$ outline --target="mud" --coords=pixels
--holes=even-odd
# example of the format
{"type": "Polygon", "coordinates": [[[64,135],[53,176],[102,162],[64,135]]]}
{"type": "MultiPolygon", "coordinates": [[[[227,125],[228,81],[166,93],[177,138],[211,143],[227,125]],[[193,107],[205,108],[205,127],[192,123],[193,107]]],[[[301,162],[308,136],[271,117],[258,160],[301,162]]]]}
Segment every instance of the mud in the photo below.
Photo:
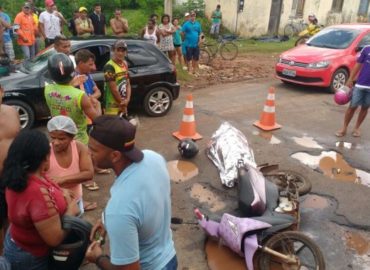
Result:
{"type": "Polygon", "coordinates": [[[300,203],[300,207],[303,208],[319,209],[323,209],[329,207],[329,200],[323,197],[316,195],[308,195],[302,203],[300,203]]]}
{"type": "Polygon", "coordinates": [[[370,174],[362,170],[360,170],[349,165],[343,157],[342,155],[334,151],[322,151],[322,153],[318,156],[311,155],[307,153],[303,152],[299,152],[290,156],[313,169],[318,169],[326,176],[330,178],[335,180],[349,182],[357,184],[361,184],[370,187],[370,174]]]}
{"type": "Polygon", "coordinates": [[[293,137],[294,142],[299,145],[308,148],[319,149],[323,149],[323,147],[316,142],[313,137],[304,136],[302,137],[293,137]]]}
{"type": "Polygon", "coordinates": [[[260,131],[253,131],[253,135],[255,135],[265,139],[265,140],[269,141],[270,144],[279,144],[282,142],[277,137],[272,134],[272,132],[260,131]]]}
{"type": "Polygon", "coordinates": [[[346,232],[345,234],[345,238],[347,247],[353,250],[355,250],[356,253],[361,256],[366,254],[369,252],[370,248],[370,242],[369,244],[370,239],[367,238],[361,235],[360,233],[356,232],[346,232]]]}
{"type": "Polygon", "coordinates": [[[170,175],[170,179],[175,182],[183,182],[189,180],[198,175],[199,171],[197,166],[191,162],[178,160],[173,160],[175,161],[171,161],[167,162],[167,167],[170,175]]]}
{"type": "Polygon", "coordinates": [[[200,184],[196,183],[191,188],[190,194],[192,198],[198,200],[200,204],[204,203],[208,204],[209,207],[207,207],[210,211],[215,212],[223,209],[226,207],[226,203],[217,195],[215,194],[211,191],[207,189],[207,187],[200,184]]]}
{"type": "Polygon", "coordinates": [[[212,239],[206,239],[205,249],[207,260],[208,266],[210,270],[247,270],[244,259],[229,249],[229,248],[222,245],[217,241],[212,239]]]}

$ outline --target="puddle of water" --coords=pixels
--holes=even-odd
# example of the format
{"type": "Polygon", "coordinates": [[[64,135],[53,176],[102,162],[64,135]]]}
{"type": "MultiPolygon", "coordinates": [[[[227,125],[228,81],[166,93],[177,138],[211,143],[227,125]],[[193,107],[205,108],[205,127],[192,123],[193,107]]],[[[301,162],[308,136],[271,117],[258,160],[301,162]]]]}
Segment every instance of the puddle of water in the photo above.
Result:
{"type": "Polygon", "coordinates": [[[323,149],[323,147],[316,142],[313,137],[304,136],[300,138],[298,137],[292,137],[292,138],[296,144],[297,144],[304,147],[309,148],[319,149],[323,149]]]}
{"type": "Polygon", "coordinates": [[[306,165],[313,169],[320,169],[324,175],[336,180],[343,181],[352,182],[357,184],[361,184],[370,187],[370,174],[362,170],[357,169],[350,166],[345,160],[342,155],[334,151],[322,151],[319,156],[314,156],[304,152],[299,152],[290,156],[300,161],[301,163],[306,165]]]}
{"type": "Polygon", "coordinates": [[[210,205],[209,211],[215,212],[224,209],[226,206],[225,202],[222,201],[220,197],[215,194],[204,186],[200,184],[196,183],[191,188],[191,197],[198,200],[201,203],[206,203],[210,205]]]}
{"type": "Polygon", "coordinates": [[[300,202],[300,207],[306,208],[319,209],[323,209],[328,207],[329,205],[329,200],[321,196],[315,195],[308,195],[305,200],[301,203],[300,202]]]}
{"type": "Polygon", "coordinates": [[[346,142],[342,141],[339,141],[335,143],[336,147],[339,148],[344,149],[348,149],[352,150],[355,149],[359,149],[360,147],[355,143],[346,142]]]}
{"type": "Polygon", "coordinates": [[[277,137],[272,134],[272,132],[260,131],[253,131],[253,135],[256,135],[261,137],[269,141],[270,144],[280,144],[281,142],[282,141],[277,138],[277,137]]]}
{"type": "Polygon", "coordinates": [[[346,232],[345,234],[346,244],[348,248],[355,250],[358,254],[359,255],[365,255],[370,249],[369,239],[364,238],[360,233],[354,232],[346,232]]]}
{"type": "Polygon", "coordinates": [[[189,180],[197,175],[198,175],[199,171],[197,166],[191,162],[178,160],[173,160],[175,161],[171,161],[167,162],[167,167],[170,175],[170,179],[176,182],[181,182],[189,180]]]}
{"type": "Polygon", "coordinates": [[[210,270],[247,270],[244,258],[241,257],[232,251],[228,248],[224,246],[219,244],[218,241],[213,240],[209,238],[206,242],[205,248],[208,264],[210,270]]]}

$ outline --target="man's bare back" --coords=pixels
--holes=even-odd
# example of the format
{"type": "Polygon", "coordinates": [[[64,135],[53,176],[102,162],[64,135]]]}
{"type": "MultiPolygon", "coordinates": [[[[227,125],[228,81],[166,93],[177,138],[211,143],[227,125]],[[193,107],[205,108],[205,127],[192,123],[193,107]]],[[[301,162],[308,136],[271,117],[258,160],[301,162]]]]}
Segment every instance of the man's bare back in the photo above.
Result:
{"type": "Polygon", "coordinates": [[[0,107],[0,174],[3,168],[3,163],[7,155],[8,150],[11,143],[20,130],[19,116],[16,110],[12,107],[7,105],[1,104],[0,107]]]}

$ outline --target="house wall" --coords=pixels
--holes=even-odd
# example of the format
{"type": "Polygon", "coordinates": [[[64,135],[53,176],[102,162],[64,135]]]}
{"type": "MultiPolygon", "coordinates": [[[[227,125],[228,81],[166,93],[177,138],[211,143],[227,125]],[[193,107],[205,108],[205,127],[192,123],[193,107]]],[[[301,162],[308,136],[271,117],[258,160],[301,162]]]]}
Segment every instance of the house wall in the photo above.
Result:
{"type": "MultiPolygon", "coordinates": [[[[240,0],[205,0],[206,8],[206,16],[210,17],[217,4],[221,4],[221,10],[223,14],[222,24],[232,31],[237,33],[242,36],[247,37],[258,36],[267,34],[270,16],[271,0],[261,0],[257,1],[253,0],[244,0],[245,3],[243,12],[237,13],[237,7],[240,0]]],[[[358,16],[359,5],[361,0],[344,0],[342,12],[338,13],[333,13],[331,10],[333,0],[306,0],[305,2],[302,19],[306,21],[309,14],[313,13],[317,16],[319,23],[325,25],[324,26],[342,23],[359,22],[367,22],[369,17],[358,16]]],[[[279,32],[283,33],[284,27],[289,21],[289,16],[295,15],[292,11],[293,0],[283,0],[283,4],[281,14],[279,32]]],[[[370,11],[370,6],[369,8],[368,14],[370,11]]]]}

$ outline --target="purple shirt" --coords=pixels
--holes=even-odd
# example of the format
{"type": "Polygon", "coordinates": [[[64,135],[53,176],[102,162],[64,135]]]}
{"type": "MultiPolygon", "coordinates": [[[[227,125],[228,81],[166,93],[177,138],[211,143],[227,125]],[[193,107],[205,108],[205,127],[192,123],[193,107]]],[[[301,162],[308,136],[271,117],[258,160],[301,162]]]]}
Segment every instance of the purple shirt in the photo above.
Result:
{"type": "Polygon", "coordinates": [[[370,89],[370,46],[365,46],[367,47],[364,47],[360,54],[356,62],[362,64],[362,67],[358,76],[356,84],[356,87],[365,88],[366,88],[370,89]]]}

